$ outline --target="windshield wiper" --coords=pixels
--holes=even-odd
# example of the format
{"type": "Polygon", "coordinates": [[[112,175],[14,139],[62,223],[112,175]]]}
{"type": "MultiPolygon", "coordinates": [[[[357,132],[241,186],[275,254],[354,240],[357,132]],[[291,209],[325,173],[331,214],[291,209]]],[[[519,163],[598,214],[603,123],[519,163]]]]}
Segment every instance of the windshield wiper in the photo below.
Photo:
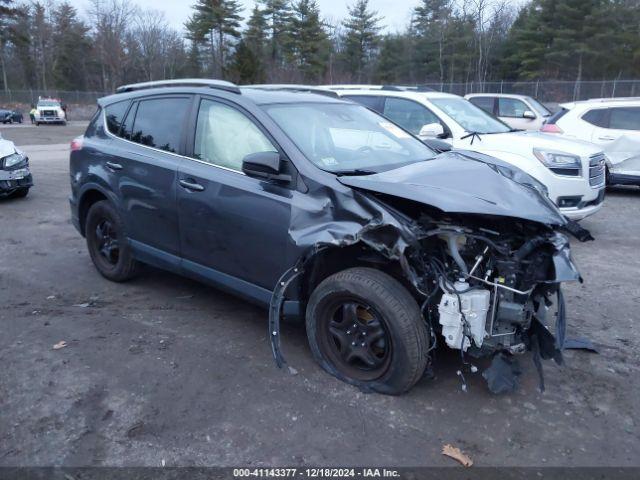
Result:
{"type": "Polygon", "coordinates": [[[378,172],[372,170],[360,169],[353,169],[349,170],[343,170],[335,171],[331,172],[338,176],[357,176],[372,175],[378,173],[378,172]]]}
{"type": "Polygon", "coordinates": [[[481,141],[482,141],[482,139],[480,135],[485,133],[474,131],[468,134],[461,137],[461,140],[464,140],[468,138],[472,138],[471,139],[470,145],[473,145],[474,141],[476,138],[481,141]]]}

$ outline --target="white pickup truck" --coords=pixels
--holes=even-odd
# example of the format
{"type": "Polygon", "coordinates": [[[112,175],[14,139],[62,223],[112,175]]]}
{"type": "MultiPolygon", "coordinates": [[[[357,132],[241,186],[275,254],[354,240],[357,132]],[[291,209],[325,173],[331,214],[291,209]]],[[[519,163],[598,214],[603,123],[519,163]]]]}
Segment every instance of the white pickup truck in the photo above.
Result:
{"type": "Polygon", "coordinates": [[[40,98],[36,107],[37,113],[35,116],[35,122],[37,126],[43,123],[55,123],[65,125],[67,124],[66,114],[63,108],[60,100],[48,98],[40,98]]]}

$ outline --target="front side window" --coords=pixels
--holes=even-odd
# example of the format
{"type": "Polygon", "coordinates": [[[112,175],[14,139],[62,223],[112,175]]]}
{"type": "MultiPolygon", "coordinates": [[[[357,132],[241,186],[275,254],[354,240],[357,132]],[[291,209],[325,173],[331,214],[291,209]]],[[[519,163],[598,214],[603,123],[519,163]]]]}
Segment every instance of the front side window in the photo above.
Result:
{"type": "Polygon", "coordinates": [[[174,98],[159,98],[139,101],[130,139],[136,143],[173,153],[179,152],[182,127],[185,123],[191,99],[187,97],[178,97],[174,98]]]}
{"type": "Polygon", "coordinates": [[[534,110],[542,116],[544,117],[548,117],[552,115],[551,111],[548,109],[540,102],[536,99],[531,97],[527,97],[527,100],[534,110]]]}
{"type": "Polygon", "coordinates": [[[117,136],[120,136],[121,129],[125,114],[126,114],[130,103],[129,101],[122,101],[110,105],[105,108],[105,112],[107,128],[109,132],[117,136]]]}
{"type": "Polygon", "coordinates": [[[640,107],[622,107],[618,108],[612,108],[610,113],[609,128],[613,129],[628,130],[633,130],[637,131],[640,130],[640,107]]]}
{"type": "Polygon", "coordinates": [[[199,160],[241,172],[243,159],[250,154],[264,152],[276,152],[277,150],[266,136],[248,117],[236,109],[221,103],[203,99],[199,108],[194,148],[194,157],[199,160]]]}
{"type": "Polygon", "coordinates": [[[444,97],[442,98],[431,98],[430,101],[444,112],[469,133],[505,133],[511,130],[507,125],[471,103],[465,99],[457,97],[444,97]]]}
{"type": "Polygon", "coordinates": [[[493,115],[494,109],[494,105],[495,97],[487,97],[483,96],[481,97],[473,97],[469,99],[469,101],[483,110],[493,115]]]}
{"type": "Polygon", "coordinates": [[[425,107],[413,101],[401,98],[387,97],[385,101],[383,115],[412,133],[418,135],[424,125],[436,123],[441,123],[438,117],[425,107]]]}
{"type": "Polygon", "coordinates": [[[359,105],[340,103],[300,103],[298,104],[276,104],[263,107],[285,133],[311,162],[323,170],[340,174],[377,172],[397,168],[403,165],[426,160],[435,156],[434,152],[410,134],[379,115],[359,105]]]}
{"type": "Polygon", "coordinates": [[[520,118],[524,118],[524,111],[530,110],[525,103],[519,100],[511,98],[498,98],[498,117],[520,118]]]}

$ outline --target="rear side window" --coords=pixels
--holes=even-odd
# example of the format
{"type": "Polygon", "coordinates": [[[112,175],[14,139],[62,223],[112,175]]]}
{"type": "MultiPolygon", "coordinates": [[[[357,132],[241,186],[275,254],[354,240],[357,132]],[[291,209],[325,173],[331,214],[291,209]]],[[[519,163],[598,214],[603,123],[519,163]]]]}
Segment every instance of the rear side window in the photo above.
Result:
{"type": "Polygon", "coordinates": [[[382,113],[382,105],[384,98],[377,96],[351,95],[346,95],[342,97],[348,99],[349,99],[375,111],[382,113]]]}
{"type": "Polygon", "coordinates": [[[584,115],[583,115],[582,119],[587,122],[593,125],[606,128],[608,126],[607,117],[607,109],[594,109],[596,110],[591,110],[584,115]]]}
{"type": "Polygon", "coordinates": [[[640,131],[640,107],[626,107],[628,108],[619,107],[617,108],[612,108],[610,112],[609,128],[614,129],[640,131]]]}
{"type": "Polygon", "coordinates": [[[519,100],[510,98],[498,98],[498,116],[501,117],[519,118],[523,118],[525,111],[530,110],[525,103],[519,100]]]}
{"type": "Polygon", "coordinates": [[[423,126],[435,123],[441,123],[438,117],[425,107],[413,101],[400,98],[386,97],[383,115],[412,133],[416,135],[420,132],[423,126]]]}
{"type": "Polygon", "coordinates": [[[109,132],[115,135],[120,136],[121,127],[126,113],[130,104],[130,101],[122,101],[110,105],[105,108],[105,112],[106,118],[107,128],[109,132]]]}
{"type": "Polygon", "coordinates": [[[191,100],[187,96],[178,98],[161,98],[145,100],[139,102],[132,130],[131,140],[140,144],[173,153],[179,151],[182,129],[184,125],[191,100]]]}
{"type": "Polygon", "coordinates": [[[471,97],[469,100],[475,105],[487,112],[493,115],[494,113],[494,105],[495,97],[471,97]]]}

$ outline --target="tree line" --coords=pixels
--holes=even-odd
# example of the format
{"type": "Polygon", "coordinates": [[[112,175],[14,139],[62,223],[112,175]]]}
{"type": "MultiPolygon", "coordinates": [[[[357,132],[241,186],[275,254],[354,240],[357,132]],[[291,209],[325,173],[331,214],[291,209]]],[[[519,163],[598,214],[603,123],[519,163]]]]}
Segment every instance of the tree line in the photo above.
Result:
{"type": "Polygon", "coordinates": [[[592,80],[638,78],[640,71],[640,0],[532,0],[519,7],[509,0],[418,0],[410,12],[410,20],[402,31],[389,32],[383,18],[367,0],[352,0],[345,19],[324,17],[316,0],[260,0],[244,19],[242,4],[237,0],[196,0],[182,32],[172,28],[162,12],[141,9],[129,0],[91,0],[89,9],[82,13],[66,0],[0,0],[0,80],[3,89],[78,90],[111,91],[123,83],[181,77],[216,77],[243,83],[388,83],[409,84],[503,80],[592,80]]]}

